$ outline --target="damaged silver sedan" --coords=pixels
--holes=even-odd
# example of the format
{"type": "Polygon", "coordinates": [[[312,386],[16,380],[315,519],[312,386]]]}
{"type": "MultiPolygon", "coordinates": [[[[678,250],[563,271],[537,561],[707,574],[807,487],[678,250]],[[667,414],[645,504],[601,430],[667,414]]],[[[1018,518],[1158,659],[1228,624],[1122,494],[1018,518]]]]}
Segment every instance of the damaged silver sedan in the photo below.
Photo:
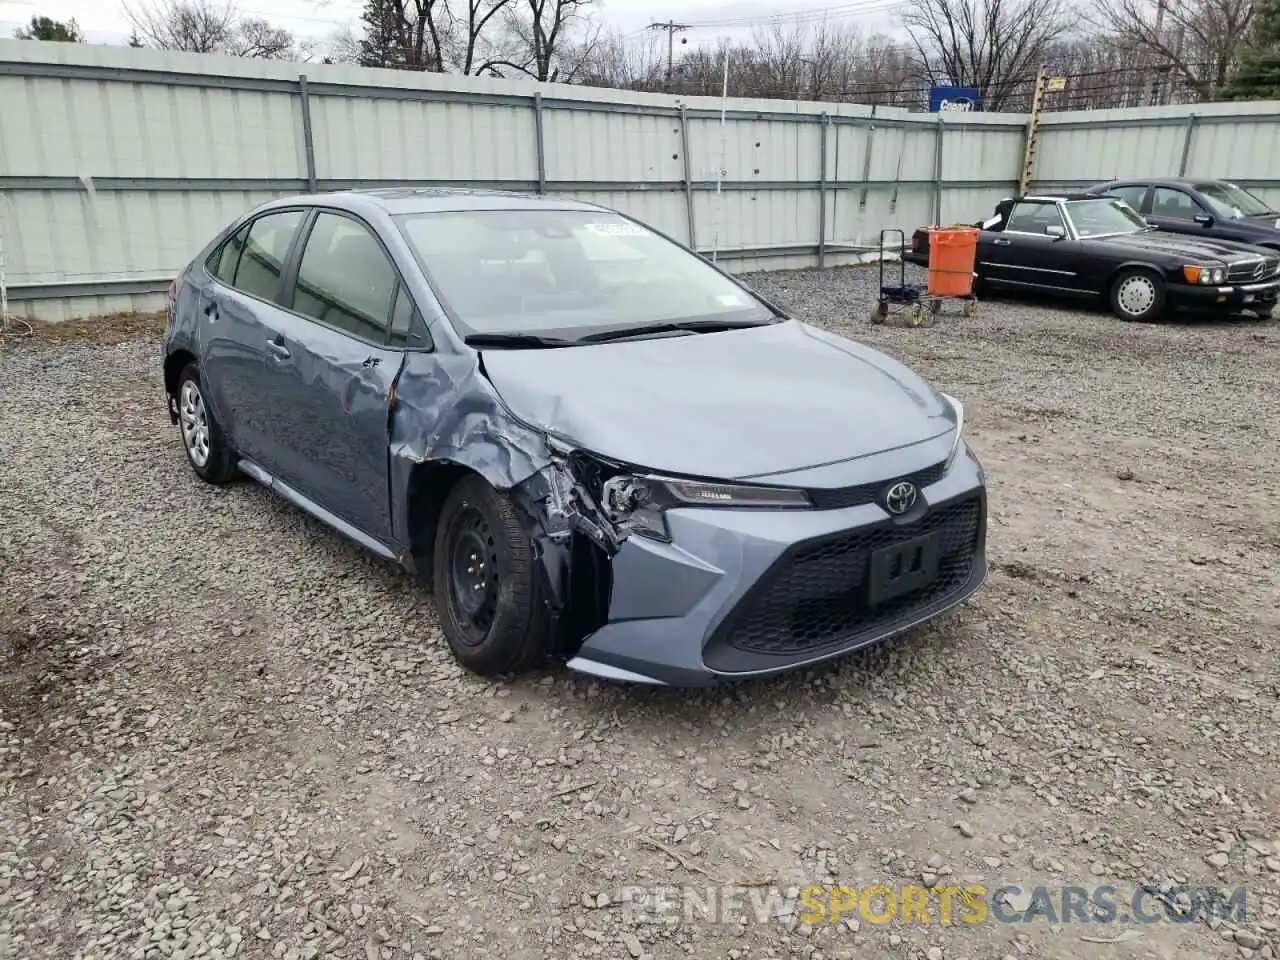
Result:
{"type": "Polygon", "coordinates": [[[887,356],[794,319],[685,247],[619,213],[577,201],[480,191],[399,189],[304,196],[264,204],[223,230],[176,279],[170,290],[163,373],[170,412],[196,474],[214,484],[247,474],[371,551],[414,571],[434,592],[444,633],[459,662],[484,676],[518,671],[555,659],[601,678],[687,686],[779,672],[843,655],[936,616],[971,596],[985,580],[986,498],[983,471],[962,435],[963,407],[887,356]]]}

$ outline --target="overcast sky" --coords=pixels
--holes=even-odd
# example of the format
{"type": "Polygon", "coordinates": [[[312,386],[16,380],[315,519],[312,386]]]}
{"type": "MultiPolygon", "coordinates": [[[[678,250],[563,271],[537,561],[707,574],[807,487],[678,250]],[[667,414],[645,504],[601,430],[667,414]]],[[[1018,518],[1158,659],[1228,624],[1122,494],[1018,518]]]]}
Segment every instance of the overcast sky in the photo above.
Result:
{"type": "MultiPolygon", "coordinates": [[[[650,22],[672,19],[692,27],[677,35],[693,43],[715,43],[718,38],[747,39],[755,29],[772,24],[816,23],[823,19],[857,28],[865,34],[895,32],[895,10],[901,6],[900,0],[750,0],[734,3],[723,0],[599,0],[594,17],[605,26],[627,32],[643,32],[650,22]]],[[[0,0],[0,34],[6,37],[36,14],[60,20],[75,18],[91,43],[126,43],[131,28],[118,0],[0,0]]],[[[357,32],[361,0],[246,0],[238,5],[242,12],[262,17],[289,29],[300,38],[324,39],[347,27],[357,32]]]]}

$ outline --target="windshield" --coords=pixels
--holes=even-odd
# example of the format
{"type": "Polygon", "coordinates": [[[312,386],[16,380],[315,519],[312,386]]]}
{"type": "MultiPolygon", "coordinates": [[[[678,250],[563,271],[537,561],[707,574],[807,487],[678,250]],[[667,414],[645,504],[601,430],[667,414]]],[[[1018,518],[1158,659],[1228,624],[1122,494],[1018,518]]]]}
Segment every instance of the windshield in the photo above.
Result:
{"type": "Polygon", "coordinates": [[[399,225],[454,324],[464,336],[479,334],[526,335],[571,338],[602,331],[688,321],[770,322],[775,314],[721,273],[673,242],[624,217],[604,211],[524,210],[471,210],[398,216],[399,225]]]}
{"type": "Polygon", "coordinates": [[[1276,213],[1265,203],[1255,196],[1235,184],[1223,182],[1196,184],[1196,188],[1209,203],[1215,216],[1231,219],[1255,216],[1262,216],[1276,213]]]}
{"type": "Polygon", "coordinates": [[[1146,221],[1123,200],[1108,199],[1072,201],[1065,205],[1068,214],[1078,236],[1083,238],[1136,232],[1148,228],[1146,221]]]}

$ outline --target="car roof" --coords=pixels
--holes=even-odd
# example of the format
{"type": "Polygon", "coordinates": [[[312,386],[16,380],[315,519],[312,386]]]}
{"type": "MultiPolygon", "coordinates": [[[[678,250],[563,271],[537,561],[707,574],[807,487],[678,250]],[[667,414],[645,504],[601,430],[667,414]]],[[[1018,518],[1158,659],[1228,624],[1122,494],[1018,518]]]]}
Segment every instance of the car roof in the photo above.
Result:
{"type": "Polygon", "coordinates": [[[397,186],[369,189],[356,189],[298,195],[279,199],[264,207],[302,205],[326,206],[357,212],[379,209],[390,215],[475,210],[574,210],[599,212],[603,209],[597,205],[577,200],[504,190],[460,187],[397,186]]]}
{"type": "Polygon", "coordinates": [[[1219,182],[1218,178],[1208,177],[1198,177],[1194,178],[1182,177],[1127,177],[1125,178],[1118,178],[1099,184],[1095,189],[1104,188],[1108,186],[1122,184],[1135,184],[1161,186],[1192,186],[1198,184],[1219,182]]]}

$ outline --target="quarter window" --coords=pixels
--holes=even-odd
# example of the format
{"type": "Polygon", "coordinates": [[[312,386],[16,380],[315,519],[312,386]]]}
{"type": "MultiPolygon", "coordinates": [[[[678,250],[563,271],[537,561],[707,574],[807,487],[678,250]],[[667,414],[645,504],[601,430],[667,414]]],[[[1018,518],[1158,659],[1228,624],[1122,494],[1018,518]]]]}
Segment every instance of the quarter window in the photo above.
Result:
{"type": "Polygon", "coordinates": [[[249,228],[248,238],[239,257],[232,285],[248,294],[273,301],[279,295],[281,273],[295,233],[304,216],[303,211],[288,211],[265,215],[253,221],[249,228]]]}
{"type": "Polygon", "coordinates": [[[385,342],[393,299],[398,287],[398,277],[386,254],[368,229],[350,218],[336,214],[322,213],[317,216],[300,263],[293,303],[295,311],[367,340],[385,342]]]}

